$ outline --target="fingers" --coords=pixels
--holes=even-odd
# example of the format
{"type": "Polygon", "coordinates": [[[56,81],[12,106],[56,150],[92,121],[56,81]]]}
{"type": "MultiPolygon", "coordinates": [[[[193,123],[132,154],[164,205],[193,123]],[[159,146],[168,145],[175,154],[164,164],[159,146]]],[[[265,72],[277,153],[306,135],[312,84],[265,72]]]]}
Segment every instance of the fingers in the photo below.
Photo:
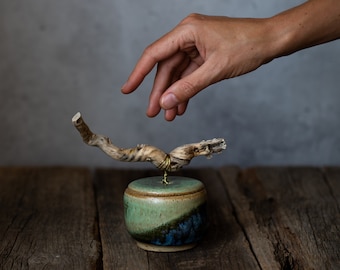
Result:
{"type": "Polygon", "coordinates": [[[175,29],[165,35],[158,40],[153,43],[146,48],[138,61],[132,72],[128,78],[127,82],[123,85],[121,91],[126,94],[133,92],[143,81],[147,74],[149,74],[156,64],[172,56],[177,52],[180,51],[180,47],[181,47],[179,43],[182,39],[179,38],[179,32],[176,27],[175,29]]]}
{"type": "Polygon", "coordinates": [[[177,115],[182,115],[186,110],[189,100],[199,92],[216,80],[212,79],[209,70],[212,70],[209,64],[203,65],[199,68],[196,67],[196,65],[190,64],[185,70],[182,75],[184,74],[187,75],[182,78],[171,84],[169,88],[165,91],[164,90],[155,92],[151,98],[149,108],[152,104],[158,108],[154,110],[152,116],[159,114],[160,109],[164,109],[165,113],[164,116],[166,120],[170,121],[174,120],[177,115]]]}
{"type": "Polygon", "coordinates": [[[205,65],[201,70],[199,67],[203,61],[200,57],[196,56],[198,59],[192,59],[185,53],[178,53],[178,54],[166,60],[159,63],[156,74],[152,91],[151,91],[147,113],[148,117],[154,117],[159,113],[161,109],[165,109],[165,119],[171,121],[178,115],[183,115],[186,109],[189,99],[195,95],[209,84],[207,81],[206,76],[209,78],[209,70],[205,72],[205,65]]]}
{"type": "Polygon", "coordinates": [[[156,116],[159,112],[161,108],[159,102],[160,99],[165,90],[174,82],[177,81],[180,76],[180,73],[185,69],[189,62],[184,53],[179,52],[164,61],[159,62],[156,73],[152,90],[150,94],[149,100],[149,104],[147,114],[150,117],[156,116]]]}
{"type": "Polygon", "coordinates": [[[198,68],[192,65],[186,70],[189,74],[185,76],[171,85],[169,87],[160,98],[160,106],[165,110],[169,110],[189,101],[189,99],[196,95],[199,92],[211,84],[216,82],[221,79],[219,79],[219,74],[218,70],[221,70],[211,61],[207,61],[202,65],[198,68]],[[194,70],[192,73],[190,69],[194,70]]]}
{"type": "Polygon", "coordinates": [[[164,119],[171,121],[178,115],[182,115],[186,110],[189,99],[211,83],[214,66],[206,63],[201,53],[206,57],[206,49],[202,47],[198,48],[196,42],[196,37],[194,29],[190,23],[194,17],[190,17],[181,23],[170,32],[146,48],[129,77],[127,81],[122,88],[122,92],[127,94],[133,92],[142,82],[147,74],[158,64],[155,78],[152,90],[150,94],[147,115],[152,118],[157,115],[163,108],[165,112],[164,119]]]}
{"type": "Polygon", "coordinates": [[[164,117],[167,121],[171,121],[175,119],[176,116],[179,116],[184,114],[186,110],[188,102],[187,102],[179,104],[176,108],[165,110],[164,117]]]}
{"type": "Polygon", "coordinates": [[[134,91],[142,82],[147,74],[150,73],[153,68],[157,62],[154,58],[144,53],[139,60],[136,65],[132,72],[125,83],[121,88],[122,93],[127,94],[128,94],[134,91]]]}

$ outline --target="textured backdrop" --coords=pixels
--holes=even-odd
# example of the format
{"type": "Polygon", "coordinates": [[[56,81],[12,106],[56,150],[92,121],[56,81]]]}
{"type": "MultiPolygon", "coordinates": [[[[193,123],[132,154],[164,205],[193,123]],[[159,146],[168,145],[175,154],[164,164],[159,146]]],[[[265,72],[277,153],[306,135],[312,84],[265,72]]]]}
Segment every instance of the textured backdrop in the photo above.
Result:
{"type": "Polygon", "coordinates": [[[291,165],[304,164],[309,165],[340,164],[340,40],[275,60],[252,73],[213,85],[192,99],[185,115],[170,123],[163,120],[163,114],[151,120],[145,116],[149,92],[153,79],[153,74],[149,76],[137,92],[127,96],[120,94],[120,88],[145,47],[177,24],[182,18],[193,12],[205,14],[250,17],[261,17],[270,16],[302,1],[244,0],[93,0],[0,0],[0,165],[79,165],[102,166],[133,166],[112,160],[99,150],[85,145],[71,123],[72,116],[79,110],[93,131],[109,136],[114,143],[121,147],[132,147],[140,143],[152,144],[168,151],[179,145],[222,136],[227,140],[228,148],[224,153],[207,161],[203,156],[192,161],[192,165],[218,166],[225,164],[235,164],[245,166],[264,164],[291,165]]]}

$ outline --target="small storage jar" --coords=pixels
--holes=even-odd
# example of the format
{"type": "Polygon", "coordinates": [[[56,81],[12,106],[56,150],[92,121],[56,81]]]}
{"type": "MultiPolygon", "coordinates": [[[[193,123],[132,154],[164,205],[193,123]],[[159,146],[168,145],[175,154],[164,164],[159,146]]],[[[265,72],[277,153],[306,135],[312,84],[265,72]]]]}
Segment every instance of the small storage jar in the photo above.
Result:
{"type": "Polygon", "coordinates": [[[135,180],[129,184],[124,193],[124,214],[127,230],[132,237],[136,240],[139,247],[145,250],[159,252],[172,252],[190,249],[197,245],[207,231],[208,225],[207,202],[207,194],[204,185],[201,181],[192,178],[177,176],[169,176],[167,184],[163,183],[162,177],[156,176],[135,180]]]}

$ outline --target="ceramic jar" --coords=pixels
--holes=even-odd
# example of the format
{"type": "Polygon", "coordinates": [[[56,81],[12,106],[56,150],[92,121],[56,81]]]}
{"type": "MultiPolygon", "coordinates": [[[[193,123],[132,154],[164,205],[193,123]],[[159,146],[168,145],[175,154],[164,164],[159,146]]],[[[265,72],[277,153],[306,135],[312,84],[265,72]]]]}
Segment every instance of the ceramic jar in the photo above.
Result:
{"type": "Polygon", "coordinates": [[[207,196],[205,188],[202,182],[198,180],[190,178],[172,176],[168,178],[169,184],[164,184],[161,177],[157,176],[136,180],[130,183],[125,191],[124,198],[125,224],[130,235],[136,240],[139,247],[146,250],[160,252],[168,252],[179,251],[193,248],[203,237],[208,227],[207,206],[207,196]]]}

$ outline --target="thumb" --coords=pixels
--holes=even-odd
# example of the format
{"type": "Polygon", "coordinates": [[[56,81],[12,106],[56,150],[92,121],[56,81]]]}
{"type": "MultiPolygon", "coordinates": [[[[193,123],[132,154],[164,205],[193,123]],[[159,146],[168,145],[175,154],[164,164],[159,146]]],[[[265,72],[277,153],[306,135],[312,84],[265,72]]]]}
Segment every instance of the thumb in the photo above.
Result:
{"type": "Polygon", "coordinates": [[[165,91],[160,99],[160,106],[166,110],[171,109],[176,107],[182,103],[188,102],[190,98],[191,98],[211,84],[216,82],[218,80],[214,80],[214,76],[213,67],[209,68],[206,61],[205,63],[193,72],[172,84],[169,88],[165,91]]]}

